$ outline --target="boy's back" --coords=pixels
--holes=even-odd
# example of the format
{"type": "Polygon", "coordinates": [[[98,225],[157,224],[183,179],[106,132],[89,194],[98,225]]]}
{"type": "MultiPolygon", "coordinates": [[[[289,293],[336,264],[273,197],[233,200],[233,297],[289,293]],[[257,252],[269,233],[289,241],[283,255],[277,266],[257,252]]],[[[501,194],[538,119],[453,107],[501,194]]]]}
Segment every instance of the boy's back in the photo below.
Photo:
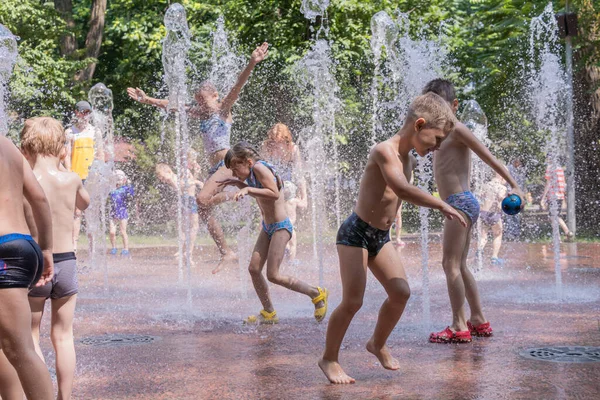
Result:
{"type": "Polygon", "coordinates": [[[29,234],[29,230],[25,218],[23,204],[23,165],[25,161],[19,151],[10,140],[0,135],[0,174],[2,185],[2,190],[0,190],[0,222],[0,236],[5,234],[18,233],[29,234]]]}

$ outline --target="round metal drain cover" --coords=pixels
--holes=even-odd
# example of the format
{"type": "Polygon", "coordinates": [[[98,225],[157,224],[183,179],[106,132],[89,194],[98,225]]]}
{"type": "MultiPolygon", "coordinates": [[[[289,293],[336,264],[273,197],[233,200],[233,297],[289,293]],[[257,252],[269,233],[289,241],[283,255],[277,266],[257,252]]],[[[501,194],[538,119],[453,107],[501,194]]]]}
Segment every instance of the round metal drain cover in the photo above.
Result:
{"type": "Polygon", "coordinates": [[[596,362],[600,362],[600,347],[574,346],[558,346],[554,347],[548,347],[532,348],[526,349],[520,352],[520,355],[526,358],[535,360],[555,362],[574,363],[596,362]]]}
{"type": "Polygon", "coordinates": [[[155,336],[132,334],[108,334],[106,335],[87,337],[80,340],[82,344],[94,346],[118,346],[127,345],[146,344],[151,343],[159,339],[155,336]]]}

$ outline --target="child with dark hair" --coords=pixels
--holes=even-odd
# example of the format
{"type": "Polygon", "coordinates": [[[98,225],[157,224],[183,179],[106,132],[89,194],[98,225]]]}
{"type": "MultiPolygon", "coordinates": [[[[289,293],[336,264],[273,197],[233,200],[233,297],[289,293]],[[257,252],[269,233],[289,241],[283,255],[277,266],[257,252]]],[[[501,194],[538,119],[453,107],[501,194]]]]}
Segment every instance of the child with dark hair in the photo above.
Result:
{"type": "Polygon", "coordinates": [[[248,195],[256,198],[263,218],[262,228],[252,254],[249,269],[254,287],[263,307],[258,317],[251,316],[245,321],[250,323],[258,321],[263,324],[273,324],[278,322],[278,318],[270,298],[268,284],[262,273],[263,266],[267,263],[267,279],[271,282],[289,289],[309,296],[315,306],[314,317],[319,322],[324,319],[327,311],[328,291],[319,287],[315,287],[297,279],[280,273],[280,268],[285,252],[285,248],[293,233],[293,227],[286,213],[284,197],[282,193],[283,183],[272,165],[262,160],[258,152],[247,143],[243,142],[237,144],[226,153],[224,160],[225,166],[232,171],[234,178],[218,181],[221,186],[233,185],[240,189],[233,198],[237,201],[248,195]]]}

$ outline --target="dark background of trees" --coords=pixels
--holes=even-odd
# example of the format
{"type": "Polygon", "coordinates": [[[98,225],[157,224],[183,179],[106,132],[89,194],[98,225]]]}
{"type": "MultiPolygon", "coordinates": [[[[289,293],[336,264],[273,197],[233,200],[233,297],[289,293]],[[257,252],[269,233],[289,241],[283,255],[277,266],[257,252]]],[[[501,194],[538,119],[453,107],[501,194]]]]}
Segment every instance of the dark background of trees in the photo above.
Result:
{"type": "MultiPolygon", "coordinates": [[[[160,137],[163,116],[155,110],[130,101],[124,92],[127,86],[138,86],[155,95],[163,94],[161,54],[165,31],[162,20],[170,1],[146,0],[3,0],[0,4],[0,21],[19,37],[20,59],[12,77],[10,107],[13,129],[17,131],[24,118],[36,115],[52,115],[68,122],[75,102],[86,97],[87,90],[95,83],[102,82],[112,89],[115,97],[116,134],[137,143],[137,159],[133,168],[140,179],[148,182],[148,202],[156,201],[158,195],[150,185],[152,166],[161,150],[160,137]]],[[[414,31],[424,27],[427,34],[436,37],[443,33],[456,67],[452,79],[459,88],[470,82],[475,82],[475,90],[462,98],[476,98],[488,115],[492,150],[507,162],[518,156],[524,158],[531,184],[542,183],[543,135],[532,127],[521,99],[520,61],[526,57],[530,18],[541,13],[548,1],[496,0],[331,0],[327,22],[343,108],[337,121],[341,155],[349,176],[360,172],[360,157],[366,150],[370,133],[370,86],[373,70],[370,42],[370,18],[380,10],[409,12],[414,31]]],[[[268,60],[255,71],[235,110],[234,140],[243,138],[259,144],[269,126],[276,122],[287,123],[295,134],[310,121],[299,100],[301,94],[293,84],[290,68],[309,48],[314,37],[311,25],[300,12],[301,0],[181,0],[187,11],[194,42],[190,57],[200,71],[205,71],[210,61],[211,33],[219,15],[225,16],[226,27],[240,54],[248,55],[257,44],[265,40],[272,44],[268,60]]],[[[570,5],[579,16],[579,36],[574,39],[575,73],[575,125],[577,153],[578,226],[590,233],[600,234],[600,217],[596,211],[600,205],[598,170],[600,165],[600,0],[575,0],[570,5]]],[[[553,3],[556,12],[563,10],[564,0],[553,3]]]]}

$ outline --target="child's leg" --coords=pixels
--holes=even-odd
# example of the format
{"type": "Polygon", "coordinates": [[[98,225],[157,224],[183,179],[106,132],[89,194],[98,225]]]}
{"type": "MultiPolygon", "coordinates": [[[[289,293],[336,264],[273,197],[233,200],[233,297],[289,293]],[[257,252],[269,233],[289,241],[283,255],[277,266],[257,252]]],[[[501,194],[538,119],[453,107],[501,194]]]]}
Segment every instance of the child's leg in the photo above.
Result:
{"type": "MultiPolygon", "coordinates": [[[[475,326],[486,322],[483,312],[480,298],[476,281],[471,271],[467,265],[467,259],[469,251],[471,238],[471,228],[466,237],[466,242],[461,261],[460,275],[462,279],[464,289],[465,297],[469,305],[471,313],[470,320],[475,326]]],[[[464,308],[464,300],[463,298],[462,316],[463,320],[465,315],[464,308]]]]}
{"type": "MultiPolygon", "coordinates": [[[[452,325],[450,326],[453,331],[466,331],[467,329],[464,306],[465,300],[465,285],[467,284],[463,279],[462,269],[463,259],[467,251],[468,254],[468,245],[471,232],[472,224],[469,222],[466,230],[458,221],[445,219],[444,223],[443,242],[443,258],[442,263],[447,282],[447,285],[453,317],[452,325]]],[[[465,215],[463,215],[466,221],[470,221],[465,215]]],[[[466,273],[470,273],[466,267],[466,273]]],[[[472,284],[474,280],[471,276],[472,284]]]]}
{"type": "Polygon", "coordinates": [[[73,320],[77,294],[66,297],[52,300],[52,313],[51,338],[56,354],[56,369],[58,385],[58,399],[70,399],[73,385],[76,363],[76,359],[73,336],[73,320]]]}
{"type": "Polygon", "coordinates": [[[22,400],[24,395],[19,378],[14,368],[0,349],[0,398],[4,400],[22,400]]]}
{"type": "Polygon", "coordinates": [[[264,310],[270,313],[275,311],[270,298],[268,284],[265,278],[262,274],[262,270],[267,260],[269,249],[269,243],[268,235],[261,229],[260,233],[254,248],[250,261],[249,270],[255,290],[260,300],[264,310]]]}
{"type": "MultiPolygon", "coordinates": [[[[268,250],[267,267],[267,279],[271,282],[289,289],[306,295],[312,298],[316,297],[320,294],[317,288],[309,285],[306,283],[290,276],[280,274],[280,266],[284,256],[286,243],[290,240],[290,233],[286,230],[277,230],[271,238],[268,250]]],[[[322,305],[318,303],[315,308],[322,307],[322,305]]],[[[262,230],[261,234],[265,232],[262,230]]]]}
{"type": "Polygon", "coordinates": [[[31,323],[31,330],[34,344],[36,352],[40,357],[41,359],[45,361],[43,354],[40,347],[40,328],[46,299],[43,297],[35,297],[29,296],[28,298],[31,311],[32,318],[31,323]]]}
{"type": "Polygon", "coordinates": [[[492,240],[492,257],[498,258],[499,252],[501,247],[503,234],[503,224],[502,219],[500,219],[497,224],[493,225],[492,230],[493,239],[492,240]]]}
{"type": "Polygon", "coordinates": [[[129,250],[128,245],[128,236],[127,231],[128,219],[124,219],[119,221],[120,227],[120,232],[122,236],[123,244],[123,249],[125,250],[129,250]]]}
{"type": "Polygon", "coordinates": [[[10,289],[0,289],[0,346],[9,361],[15,368],[26,396],[31,399],[53,400],[53,389],[49,373],[44,363],[36,353],[31,334],[31,314],[27,297],[27,289],[21,288],[14,288],[10,289]]]}
{"type": "Polygon", "coordinates": [[[114,219],[113,221],[112,217],[109,221],[109,236],[111,244],[111,248],[114,249],[116,248],[116,224],[114,219]]]}
{"type": "Polygon", "coordinates": [[[367,249],[342,245],[337,245],[338,254],[340,263],[340,270],[343,292],[341,304],[331,313],[327,328],[325,349],[319,365],[329,380],[333,383],[353,383],[354,379],[348,376],[338,363],[339,355],[339,350],[346,332],[354,316],[362,306],[367,276],[366,272],[367,266],[367,249]]]}
{"type": "Polygon", "coordinates": [[[399,320],[410,296],[410,289],[407,281],[407,277],[398,254],[390,243],[386,243],[375,258],[369,260],[368,264],[372,272],[385,289],[388,296],[381,307],[374,333],[367,345],[367,350],[377,356],[383,367],[387,369],[395,370],[399,368],[399,362],[391,356],[386,345],[386,341],[399,320]]]}
{"type": "Polygon", "coordinates": [[[483,251],[487,243],[488,239],[488,230],[487,226],[483,223],[481,223],[481,232],[479,240],[478,249],[482,256],[483,255],[483,251]]]}
{"type": "MultiPolygon", "coordinates": [[[[224,167],[221,167],[206,181],[203,187],[196,196],[197,202],[199,209],[199,215],[203,222],[207,223],[209,233],[215,242],[220,252],[223,257],[223,261],[230,261],[235,260],[235,255],[228,246],[225,240],[222,228],[212,214],[212,208],[216,205],[221,203],[227,200],[227,194],[223,192],[217,181],[233,177],[231,171],[224,167]]],[[[220,263],[213,273],[217,273],[222,265],[220,263]]]]}

